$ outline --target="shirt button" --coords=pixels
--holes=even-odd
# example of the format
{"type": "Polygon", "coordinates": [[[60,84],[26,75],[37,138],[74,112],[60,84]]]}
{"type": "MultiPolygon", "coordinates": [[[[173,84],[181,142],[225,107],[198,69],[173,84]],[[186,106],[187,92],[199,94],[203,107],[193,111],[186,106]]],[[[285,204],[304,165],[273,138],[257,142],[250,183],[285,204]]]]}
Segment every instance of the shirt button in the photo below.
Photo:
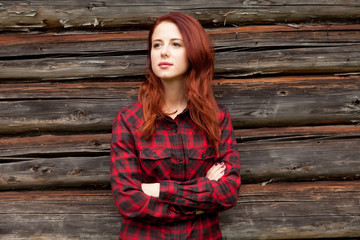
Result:
{"type": "Polygon", "coordinates": [[[155,151],[153,154],[153,157],[157,157],[157,155],[155,151]]]}
{"type": "Polygon", "coordinates": [[[202,153],[201,157],[204,158],[205,158],[205,153],[202,153]]]}
{"type": "Polygon", "coordinates": [[[183,161],[181,160],[178,162],[181,164],[183,164],[183,161]]]}
{"type": "Polygon", "coordinates": [[[173,132],[176,133],[177,131],[177,129],[173,129],[173,132]]]}

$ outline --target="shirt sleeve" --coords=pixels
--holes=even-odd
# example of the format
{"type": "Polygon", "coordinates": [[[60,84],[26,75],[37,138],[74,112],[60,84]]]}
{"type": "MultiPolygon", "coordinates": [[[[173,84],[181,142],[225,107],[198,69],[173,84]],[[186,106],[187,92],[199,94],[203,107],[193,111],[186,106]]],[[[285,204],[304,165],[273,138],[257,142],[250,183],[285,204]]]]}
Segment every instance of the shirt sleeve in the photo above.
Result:
{"type": "Polygon", "coordinates": [[[185,207],[191,207],[209,212],[215,211],[213,212],[223,211],[236,205],[241,182],[240,171],[240,157],[237,149],[237,145],[234,133],[230,115],[227,109],[225,107],[225,115],[221,122],[221,134],[219,148],[219,161],[223,161],[226,165],[225,175],[218,181],[210,180],[204,177],[195,178],[184,182],[180,182],[169,180],[160,181],[160,195],[159,197],[163,202],[185,207]]]}
{"type": "Polygon", "coordinates": [[[156,198],[146,195],[141,188],[141,171],[139,163],[139,159],[136,152],[134,137],[123,115],[119,112],[113,123],[113,127],[111,145],[111,153],[110,176],[111,185],[117,208],[121,215],[125,218],[138,218],[142,221],[154,223],[155,222],[164,223],[186,219],[194,218],[194,211],[188,211],[187,214],[179,207],[160,201],[156,198]]]}

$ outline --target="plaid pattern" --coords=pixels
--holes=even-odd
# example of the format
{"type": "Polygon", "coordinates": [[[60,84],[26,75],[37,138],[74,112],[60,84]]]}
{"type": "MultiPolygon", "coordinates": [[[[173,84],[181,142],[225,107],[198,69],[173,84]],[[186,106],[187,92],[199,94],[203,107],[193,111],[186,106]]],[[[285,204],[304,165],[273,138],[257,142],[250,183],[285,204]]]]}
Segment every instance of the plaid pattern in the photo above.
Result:
{"type": "Polygon", "coordinates": [[[111,145],[111,183],[116,205],[123,218],[120,233],[120,239],[140,239],[144,240],[153,239],[193,239],[200,240],[221,239],[221,232],[219,226],[218,213],[232,207],[236,204],[241,181],[240,176],[240,159],[229,113],[226,107],[218,103],[222,134],[219,149],[220,158],[216,158],[212,144],[208,141],[204,132],[196,130],[196,126],[190,117],[188,107],[173,120],[169,117],[157,121],[155,133],[148,139],[142,139],[138,130],[142,122],[142,105],[138,102],[120,110],[114,121],[111,145]],[[225,175],[218,181],[211,181],[204,177],[211,165],[222,160],[226,165],[225,175]],[[141,183],[153,183],[160,182],[160,198],[148,197],[141,189],[141,183]],[[199,215],[194,215],[197,209],[206,212],[199,215]]]}

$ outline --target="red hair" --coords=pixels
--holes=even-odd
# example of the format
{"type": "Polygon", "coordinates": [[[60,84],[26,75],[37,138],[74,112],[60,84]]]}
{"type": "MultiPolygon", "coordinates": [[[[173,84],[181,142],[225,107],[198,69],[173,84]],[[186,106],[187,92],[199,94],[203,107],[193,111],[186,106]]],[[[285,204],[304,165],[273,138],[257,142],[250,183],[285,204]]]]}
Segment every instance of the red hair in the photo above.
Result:
{"type": "Polygon", "coordinates": [[[213,144],[217,156],[218,154],[218,145],[220,138],[220,128],[218,116],[218,108],[213,94],[211,81],[212,81],[214,69],[214,49],[210,39],[201,25],[196,19],[187,15],[180,13],[169,13],[156,20],[150,30],[148,38],[147,69],[150,73],[145,77],[147,78],[140,88],[138,98],[139,102],[143,105],[143,109],[144,121],[140,129],[144,138],[148,138],[154,133],[156,119],[166,116],[162,109],[165,103],[165,91],[162,82],[152,71],[151,60],[152,35],[158,24],[164,21],[170,21],[177,25],[182,35],[189,63],[189,68],[186,74],[185,88],[187,99],[187,105],[189,109],[191,119],[197,125],[198,129],[204,131],[209,141],[213,144]]]}

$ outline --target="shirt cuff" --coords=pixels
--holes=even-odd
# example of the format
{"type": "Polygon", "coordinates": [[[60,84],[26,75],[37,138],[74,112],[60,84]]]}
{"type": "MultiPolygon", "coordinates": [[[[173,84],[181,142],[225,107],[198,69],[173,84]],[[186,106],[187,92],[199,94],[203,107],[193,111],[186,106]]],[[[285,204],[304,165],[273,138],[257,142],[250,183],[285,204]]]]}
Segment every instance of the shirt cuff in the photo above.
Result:
{"type": "Polygon", "coordinates": [[[160,188],[159,199],[169,202],[174,202],[177,196],[178,188],[178,183],[174,181],[170,181],[162,180],[164,181],[160,181],[160,188]]]}

